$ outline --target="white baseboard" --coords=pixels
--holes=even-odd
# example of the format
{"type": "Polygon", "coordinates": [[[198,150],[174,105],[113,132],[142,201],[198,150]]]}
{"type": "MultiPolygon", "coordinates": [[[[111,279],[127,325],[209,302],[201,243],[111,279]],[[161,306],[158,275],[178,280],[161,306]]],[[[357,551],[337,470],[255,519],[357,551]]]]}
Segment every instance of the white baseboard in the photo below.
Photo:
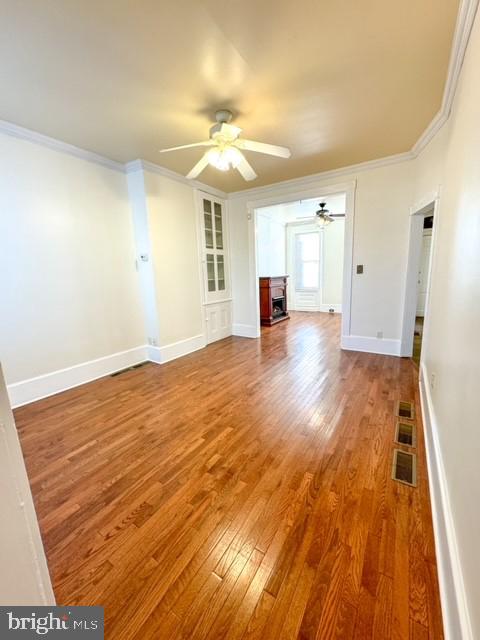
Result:
{"type": "Polygon", "coordinates": [[[260,335],[258,328],[251,325],[241,324],[233,324],[232,331],[232,335],[242,337],[254,338],[258,338],[260,335]]]}
{"type": "Polygon", "coordinates": [[[198,350],[204,348],[206,345],[206,340],[205,335],[201,334],[163,346],[147,346],[147,352],[148,360],[158,364],[163,364],[170,361],[198,350]]]}
{"type": "Polygon", "coordinates": [[[352,335],[346,336],[345,335],[341,337],[341,348],[347,350],[359,351],[378,354],[400,356],[401,341],[393,339],[382,339],[378,338],[352,335]]]}
{"type": "Polygon", "coordinates": [[[436,554],[445,637],[446,640],[473,640],[473,635],[470,619],[452,512],[449,498],[448,485],[446,479],[438,433],[438,427],[429,385],[429,375],[425,366],[422,362],[420,381],[420,395],[425,437],[430,492],[435,539],[436,554]]]}
{"type": "Polygon", "coordinates": [[[207,346],[204,334],[183,340],[161,347],[156,347],[145,345],[79,364],[9,385],[7,387],[12,408],[16,408],[97,379],[147,360],[158,364],[162,364],[207,346]]]}
{"type": "Polygon", "coordinates": [[[7,387],[11,404],[13,408],[23,405],[77,386],[147,360],[146,346],[140,346],[135,348],[72,366],[67,368],[8,385],[7,387]]]}
{"type": "Polygon", "coordinates": [[[322,304],[319,306],[300,306],[302,305],[297,306],[289,305],[289,311],[307,312],[320,313],[318,312],[325,313],[329,313],[332,308],[334,313],[342,313],[342,304],[322,304]]]}

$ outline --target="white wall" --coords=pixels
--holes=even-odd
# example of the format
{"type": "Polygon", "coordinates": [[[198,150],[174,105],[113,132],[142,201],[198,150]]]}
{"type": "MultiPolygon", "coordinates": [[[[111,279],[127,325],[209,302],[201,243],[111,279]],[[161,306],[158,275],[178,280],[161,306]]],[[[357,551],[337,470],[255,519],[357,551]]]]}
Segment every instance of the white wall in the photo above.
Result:
{"type": "Polygon", "coordinates": [[[55,602],[36,516],[18,437],[7,394],[2,372],[0,366],[0,493],[1,515],[0,538],[0,602],[1,606],[12,605],[53,605],[55,602]]]}
{"type": "Polygon", "coordinates": [[[260,277],[273,277],[287,274],[286,257],[285,222],[278,216],[278,220],[274,215],[262,214],[260,209],[257,218],[257,236],[258,258],[258,273],[260,277]]]}
{"type": "Polygon", "coordinates": [[[196,187],[153,171],[138,170],[128,174],[40,144],[0,133],[0,352],[12,402],[19,405],[128,366],[150,357],[159,363],[205,345],[197,237],[196,187]],[[144,347],[148,342],[157,350],[181,342],[183,347],[152,354],[144,347]],[[140,259],[141,253],[149,256],[146,263],[140,259]]]}
{"type": "MultiPolygon", "coordinates": [[[[346,183],[356,181],[355,205],[354,244],[353,264],[364,264],[364,275],[352,275],[351,335],[368,338],[374,350],[378,332],[396,348],[400,348],[405,270],[408,246],[409,212],[412,201],[413,185],[413,164],[410,160],[341,176],[341,181],[346,183]]],[[[251,222],[248,218],[248,203],[255,203],[255,198],[282,197],[302,189],[301,180],[293,184],[273,185],[253,196],[249,193],[237,194],[229,201],[231,233],[232,272],[234,296],[234,323],[253,327],[255,323],[255,266],[252,254],[251,222]]],[[[320,190],[339,183],[338,176],[324,178],[320,176],[314,186],[309,178],[304,185],[310,192],[316,188],[320,190]]]]}
{"type": "Polygon", "coordinates": [[[13,383],[136,347],[144,343],[143,322],[135,268],[132,224],[125,177],[122,173],[24,140],[0,134],[0,358],[3,363],[7,383],[13,383]]]}
{"type": "MultiPolygon", "coordinates": [[[[438,439],[440,455],[445,474],[447,500],[450,504],[452,523],[450,541],[458,552],[472,630],[471,639],[480,637],[480,556],[478,543],[480,539],[480,429],[478,400],[480,388],[480,107],[480,19],[477,14],[449,123],[416,162],[417,177],[415,197],[419,200],[441,183],[439,210],[435,223],[435,244],[431,280],[430,307],[427,313],[425,332],[427,338],[423,350],[426,382],[431,396],[430,417],[432,421],[431,428],[438,439]]],[[[449,505],[444,503],[443,507],[448,511],[449,505]]]]}
{"type": "Polygon", "coordinates": [[[188,185],[146,170],[145,177],[151,248],[156,290],[160,332],[160,347],[203,334],[202,302],[197,233],[197,215],[194,189],[188,185]]]}
{"type": "Polygon", "coordinates": [[[322,304],[336,308],[342,304],[343,267],[345,222],[340,218],[336,218],[334,222],[327,226],[323,230],[323,244],[322,242],[323,256],[322,285],[322,304]]]}

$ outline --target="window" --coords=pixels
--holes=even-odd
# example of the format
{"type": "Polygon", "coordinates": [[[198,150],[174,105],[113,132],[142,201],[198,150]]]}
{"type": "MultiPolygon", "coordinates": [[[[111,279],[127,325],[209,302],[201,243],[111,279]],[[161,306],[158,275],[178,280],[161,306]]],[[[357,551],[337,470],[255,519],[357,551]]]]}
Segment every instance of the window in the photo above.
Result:
{"type": "Polygon", "coordinates": [[[227,288],[226,271],[226,261],[224,231],[223,204],[204,198],[202,199],[204,243],[206,268],[206,284],[207,294],[212,294],[214,300],[216,292],[223,292],[221,297],[223,297],[227,288]]]}
{"type": "Polygon", "coordinates": [[[296,289],[319,289],[319,283],[320,244],[319,232],[309,232],[305,233],[296,234],[295,250],[296,272],[296,289]]]}

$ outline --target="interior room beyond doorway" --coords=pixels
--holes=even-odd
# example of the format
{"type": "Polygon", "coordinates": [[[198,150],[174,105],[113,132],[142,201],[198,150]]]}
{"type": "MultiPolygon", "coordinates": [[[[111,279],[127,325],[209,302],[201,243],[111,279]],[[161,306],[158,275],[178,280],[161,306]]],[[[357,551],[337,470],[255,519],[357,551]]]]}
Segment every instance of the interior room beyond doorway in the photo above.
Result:
{"type": "Polygon", "coordinates": [[[273,205],[257,209],[257,254],[259,279],[287,277],[287,302],[289,311],[337,313],[341,313],[342,307],[346,197],[345,192],[325,196],[273,205]],[[322,209],[327,212],[325,216],[319,215],[322,209]]]}

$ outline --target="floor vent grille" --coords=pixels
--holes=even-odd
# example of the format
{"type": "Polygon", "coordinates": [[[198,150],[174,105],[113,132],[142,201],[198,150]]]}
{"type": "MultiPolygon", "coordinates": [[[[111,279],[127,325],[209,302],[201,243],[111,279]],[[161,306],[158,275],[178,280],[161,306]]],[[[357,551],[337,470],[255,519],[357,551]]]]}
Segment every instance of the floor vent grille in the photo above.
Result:
{"type": "Polygon", "coordinates": [[[411,423],[401,422],[397,422],[395,436],[395,442],[398,444],[404,445],[415,448],[416,446],[416,429],[415,424],[411,423]]]}
{"type": "Polygon", "coordinates": [[[394,449],[394,453],[392,475],[393,479],[404,484],[411,486],[416,486],[416,455],[411,453],[406,452],[399,449],[394,449]]]}
{"type": "Polygon", "coordinates": [[[139,363],[130,367],[125,368],[110,374],[110,377],[115,377],[127,372],[130,371],[137,369],[147,364],[148,360],[143,362],[139,363]]]}
{"type": "Polygon", "coordinates": [[[407,401],[399,401],[397,407],[396,415],[400,418],[410,420],[414,420],[415,414],[414,406],[413,402],[407,401]]]}

